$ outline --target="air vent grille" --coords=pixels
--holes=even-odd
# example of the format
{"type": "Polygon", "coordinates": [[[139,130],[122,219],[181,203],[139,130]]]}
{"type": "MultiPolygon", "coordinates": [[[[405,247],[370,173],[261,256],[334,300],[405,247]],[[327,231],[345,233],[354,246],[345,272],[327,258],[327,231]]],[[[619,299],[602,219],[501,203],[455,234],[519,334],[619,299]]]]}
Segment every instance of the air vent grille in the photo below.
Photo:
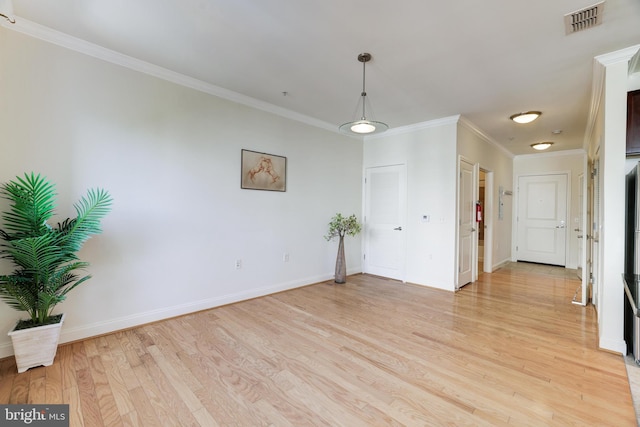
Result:
{"type": "Polygon", "coordinates": [[[591,28],[602,23],[602,18],[604,6],[604,1],[588,7],[565,15],[564,17],[566,34],[570,34],[591,28]]]}

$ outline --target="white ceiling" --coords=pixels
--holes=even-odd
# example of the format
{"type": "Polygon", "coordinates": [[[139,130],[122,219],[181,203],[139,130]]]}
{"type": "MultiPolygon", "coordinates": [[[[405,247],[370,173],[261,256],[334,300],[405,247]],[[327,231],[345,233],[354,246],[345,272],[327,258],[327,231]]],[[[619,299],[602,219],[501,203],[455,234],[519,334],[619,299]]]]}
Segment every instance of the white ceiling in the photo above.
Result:
{"type": "Polygon", "coordinates": [[[594,4],[597,0],[459,0],[453,1],[395,0],[144,0],[14,0],[16,19],[22,18],[124,54],[329,124],[333,128],[360,116],[355,113],[362,85],[362,64],[356,60],[359,53],[368,52],[374,56],[366,67],[366,89],[374,111],[367,118],[386,122],[392,129],[460,114],[515,155],[532,153],[530,143],[553,139],[553,151],[581,148],[590,105],[593,57],[640,44],[640,0],[606,0],[602,25],[565,36],[564,15],[594,4]],[[543,110],[542,118],[530,125],[517,125],[509,120],[510,114],[530,110],[543,110]],[[559,137],[551,134],[556,128],[563,131],[559,137]]]}

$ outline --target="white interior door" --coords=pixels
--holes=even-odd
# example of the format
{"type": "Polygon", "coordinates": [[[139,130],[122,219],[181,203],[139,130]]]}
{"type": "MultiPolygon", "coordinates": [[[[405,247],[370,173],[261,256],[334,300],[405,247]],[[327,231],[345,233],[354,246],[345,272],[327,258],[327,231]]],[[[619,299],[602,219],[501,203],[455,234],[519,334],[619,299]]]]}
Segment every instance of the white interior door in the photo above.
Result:
{"type": "Polygon", "coordinates": [[[600,251],[599,238],[601,211],[600,190],[599,155],[594,159],[591,176],[592,183],[591,218],[590,233],[591,231],[591,280],[592,304],[596,307],[597,311],[601,310],[599,297],[601,256],[600,251]]]}
{"type": "Polygon", "coordinates": [[[516,250],[518,260],[564,266],[566,265],[567,206],[567,174],[552,174],[550,175],[526,176],[519,177],[518,184],[518,234],[516,250]]]}
{"type": "Polygon", "coordinates": [[[579,179],[578,198],[579,202],[578,215],[576,216],[577,222],[575,230],[578,244],[578,252],[577,275],[581,281],[581,285],[572,302],[581,305],[586,306],[589,301],[589,279],[590,275],[589,262],[589,252],[590,252],[587,226],[588,222],[588,181],[585,177],[585,174],[580,174],[579,179]]]}
{"type": "Polygon", "coordinates": [[[474,250],[477,246],[476,239],[475,204],[475,166],[463,160],[460,160],[459,165],[460,170],[459,179],[459,188],[458,211],[459,219],[458,242],[458,279],[455,288],[459,288],[473,281],[475,263],[474,250]]]}
{"type": "Polygon", "coordinates": [[[583,218],[584,212],[583,203],[585,200],[583,187],[585,183],[584,174],[579,174],[578,199],[578,214],[577,218],[579,222],[576,224],[576,228],[573,230],[577,233],[578,249],[577,272],[578,278],[583,279],[583,268],[586,258],[584,248],[584,235],[583,218]]]}
{"type": "Polygon", "coordinates": [[[365,216],[364,220],[365,232],[364,270],[367,273],[404,281],[405,249],[406,171],[405,165],[388,166],[367,168],[365,176],[365,216]]]}

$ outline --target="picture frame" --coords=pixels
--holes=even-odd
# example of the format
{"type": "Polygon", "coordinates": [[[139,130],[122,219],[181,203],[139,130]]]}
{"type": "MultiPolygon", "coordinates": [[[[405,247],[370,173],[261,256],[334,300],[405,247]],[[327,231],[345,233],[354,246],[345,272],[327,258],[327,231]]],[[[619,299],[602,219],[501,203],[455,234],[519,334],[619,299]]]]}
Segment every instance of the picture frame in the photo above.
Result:
{"type": "Polygon", "coordinates": [[[244,149],[243,149],[241,151],[241,189],[260,190],[282,192],[286,192],[287,157],[244,149]]]}

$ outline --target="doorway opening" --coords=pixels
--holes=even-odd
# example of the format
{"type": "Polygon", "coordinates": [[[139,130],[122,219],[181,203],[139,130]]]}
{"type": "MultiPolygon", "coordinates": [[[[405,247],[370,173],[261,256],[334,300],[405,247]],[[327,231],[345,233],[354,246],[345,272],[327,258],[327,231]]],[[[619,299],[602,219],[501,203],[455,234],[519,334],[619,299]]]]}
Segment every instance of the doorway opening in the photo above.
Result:
{"type": "Polygon", "coordinates": [[[493,262],[493,234],[492,230],[494,209],[493,184],[493,172],[480,168],[479,163],[472,164],[460,156],[459,161],[458,206],[458,263],[456,285],[456,290],[469,283],[476,281],[481,273],[491,273],[493,262]]]}
{"type": "Polygon", "coordinates": [[[477,277],[482,273],[491,273],[493,270],[493,234],[492,230],[493,224],[494,209],[493,182],[493,172],[479,167],[478,197],[482,210],[482,220],[478,225],[478,250],[475,252],[478,254],[477,267],[477,277]]]}
{"type": "Polygon", "coordinates": [[[486,202],[486,172],[480,168],[479,175],[478,204],[480,205],[482,215],[480,220],[477,225],[478,225],[478,275],[481,275],[485,270],[484,266],[486,245],[485,244],[486,218],[487,203],[486,202]]]}

